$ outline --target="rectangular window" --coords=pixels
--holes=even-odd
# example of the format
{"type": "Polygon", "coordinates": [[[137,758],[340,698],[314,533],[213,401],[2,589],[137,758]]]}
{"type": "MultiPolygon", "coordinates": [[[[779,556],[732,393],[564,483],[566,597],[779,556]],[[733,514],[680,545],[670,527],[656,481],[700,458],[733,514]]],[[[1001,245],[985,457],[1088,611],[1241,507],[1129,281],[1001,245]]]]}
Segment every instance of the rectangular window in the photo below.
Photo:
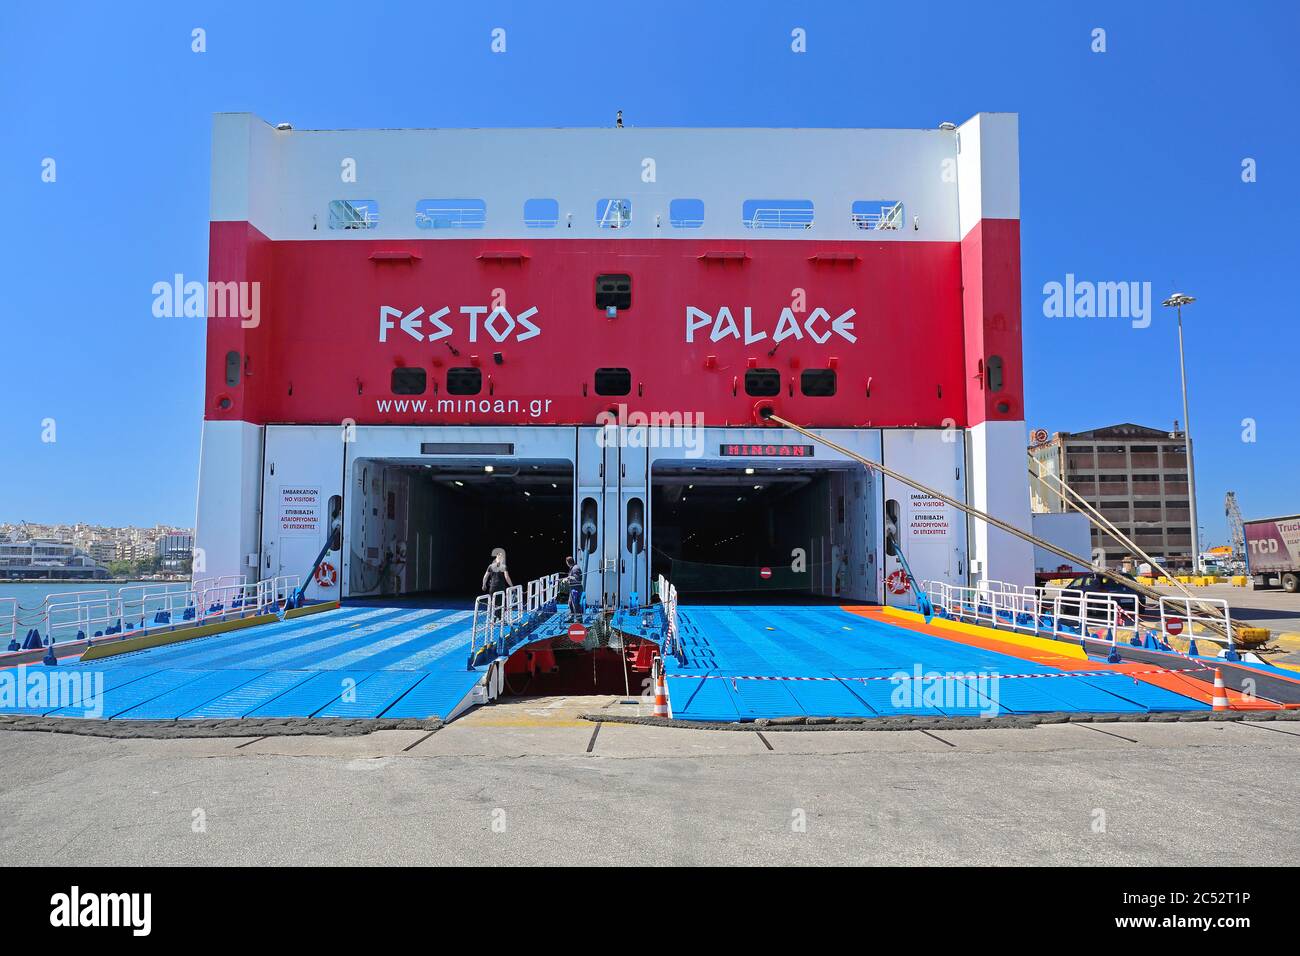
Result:
{"type": "Polygon", "coordinates": [[[482,388],[482,375],[481,370],[475,367],[453,367],[448,369],[447,376],[447,392],[451,395],[476,395],[480,393],[482,388]]]}
{"type": "Polygon", "coordinates": [[[596,277],[595,296],[595,304],[598,309],[605,310],[611,307],[619,311],[630,309],[631,301],[631,285],[630,274],[601,274],[596,277]]]}
{"type": "Polygon", "coordinates": [[[361,230],[378,228],[378,203],[373,200],[334,200],[329,203],[329,228],[337,230],[361,230]]]}
{"type": "Polygon", "coordinates": [[[481,199],[425,199],[417,201],[415,217],[417,228],[424,229],[480,229],[485,225],[486,217],[485,201],[481,199]]]}
{"type": "Polygon", "coordinates": [[[629,199],[623,198],[606,198],[597,201],[595,217],[597,226],[601,228],[617,229],[628,227],[631,223],[631,204],[629,199]]]}
{"type": "Polygon", "coordinates": [[[814,397],[830,397],[836,395],[836,386],[837,372],[832,369],[805,369],[801,374],[801,391],[805,396],[814,397]]]}
{"type": "Polygon", "coordinates": [[[814,222],[814,206],[811,200],[752,199],[744,202],[742,208],[743,223],[746,228],[755,229],[810,229],[814,222]]]}
{"type": "Polygon", "coordinates": [[[704,202],[700,199],[683,199],[671,199],[669,212],[670,225],[676,228],[701,228],[704,223],[704,202]]]}
{"type": "Polygon", "coordinates": [[[851,211],[851,221],[856,228],[866,230],[897,230],[901,228],[904,216],[902,201],[866,200],[852,202],[851,211]]]}
{"type": "Polygon", "coordinates": [[[754,368],[746,370],[745,379],[745,391],[747,395],[758,397],[770,397],[780,394],[781,376],[779,370],[770,368],[754,368]]]}
{"type": "Polygon", "coordinates": [[[622,396],[630,394],[631,388],[630,371],[626,368],[599,368],[595,370],[594,381],[596,394],[606,396],[622,396]]]}
{"type": "Polygon", "coordinates": [[[423,368],[405,367],[395,367],[391,374],[391,390],[394,395],[416,395],[425,393],[427,378],[426,372],[423,368]]]}
{"type": "Polygon", "coordinates": [[[523,216],[525,226],[529,228],[554,228],[559,222],[559,207],[557,199],[536,198],[526,200],[524,204],[523,216]]]}

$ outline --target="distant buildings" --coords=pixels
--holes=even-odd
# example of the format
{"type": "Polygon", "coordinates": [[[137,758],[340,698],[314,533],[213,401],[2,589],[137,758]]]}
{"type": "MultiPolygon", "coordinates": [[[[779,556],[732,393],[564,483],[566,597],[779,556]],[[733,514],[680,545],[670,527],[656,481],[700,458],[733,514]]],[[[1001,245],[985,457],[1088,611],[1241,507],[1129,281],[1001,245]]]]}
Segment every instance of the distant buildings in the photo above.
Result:
{"type": "Polygon", "coordinates": [[[189,530],[160,525],[151,528],[98,526],[80,523],[71,525],[44,525],[27,522],[0,525],[0,578],[103,577],[109,574],[108,565],[113,562],[131,562],[137,565],[134,571],[149,573],[153,569],[166,573],[184,573],[188,571],[193,547],[193,536],[189,530]]]}
{"type": "Polygon", "coordinates": [[[80,579],[109,577],[109,571],[73,544],[50,538],[36,538],[25,540],[11,540],[0,542],[0,578],[15,579],[80,579]]]}
{"type": "MultiPolygon", "coordinates": [[[[1125,423],[1077,433],[1057,432],[1030,445],[1030,453],[1039,471],[1030,484],[1032,510],[1036,512],[1070,511],[1056,482],[1050,476],[1063,477],[1065,484],[1154,558],[1172,569],[1192,566],[1190,504],[1183,433],[1125,423]]],[[[1116,568],[1129,552],[1112,537],[1093,526],[1091,541],[1094,555],[1100,555],[1106,566],[1116,568]]]]}
{"type": "Polygon", "coordinates": [[[160,569],[178,571],[187,570],[192,556],[193,546],[193,534],[189,532],[179,532],[162,535],[156,540],[154,553],[159,560],[160,569]]]}

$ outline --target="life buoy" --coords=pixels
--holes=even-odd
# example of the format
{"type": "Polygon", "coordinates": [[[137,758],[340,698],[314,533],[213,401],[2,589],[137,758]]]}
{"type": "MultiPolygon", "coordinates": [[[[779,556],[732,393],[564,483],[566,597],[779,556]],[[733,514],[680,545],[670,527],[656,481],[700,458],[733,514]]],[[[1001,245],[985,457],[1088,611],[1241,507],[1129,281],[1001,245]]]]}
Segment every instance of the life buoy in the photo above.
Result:
{"type": "Polygon", "coordinates": [[[318,584],[323,587],[333,587],[337,582],[337,570],[329,561],[324,561],[316,568],[315,579],[318,584]]]}
{"type": "Polygon", "coordinates": [[[906,594],[909,588],[907,576],[903,570],[899,569],[889,574],[886,580],[886,586],[890,593],[897,595],[906,594]]]}

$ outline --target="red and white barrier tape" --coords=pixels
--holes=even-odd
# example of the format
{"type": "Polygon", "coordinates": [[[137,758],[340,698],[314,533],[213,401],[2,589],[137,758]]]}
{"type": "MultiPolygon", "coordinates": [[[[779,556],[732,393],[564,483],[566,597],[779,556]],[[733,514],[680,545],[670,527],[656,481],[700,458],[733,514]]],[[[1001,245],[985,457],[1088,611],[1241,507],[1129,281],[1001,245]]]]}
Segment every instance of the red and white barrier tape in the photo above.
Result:
{"type": "Polygon", "coordinates": [[[1195,672],[1213,670],[1210,666],[1173,669],[1167,668],[1132,671],[1096,671],[1008,674],[971,672],[962,674],[923,674],[918,677],[910,674],[866,677],[802,676],[699,674],[665,673],[667,679],[710,679],[760,681],[852,681],[863,682],[921,680],[961,680],[994,678],[1005,679],[1112,676],[1132,676],[1164,674],[1187,674],[1195,672]]]}

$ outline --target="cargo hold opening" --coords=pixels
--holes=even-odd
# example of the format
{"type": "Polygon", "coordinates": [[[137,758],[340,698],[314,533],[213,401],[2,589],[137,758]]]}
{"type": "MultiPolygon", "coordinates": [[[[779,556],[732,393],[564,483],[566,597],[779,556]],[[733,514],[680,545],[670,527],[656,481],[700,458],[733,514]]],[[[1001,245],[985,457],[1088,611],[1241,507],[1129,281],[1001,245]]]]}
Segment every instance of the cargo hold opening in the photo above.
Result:
{"type": "Polygon", "coordinates": [[[482,579],[494,548],[504,548],[511,579],[515,585],[564,569],[564,558],[570,551],[573,532],[573,466],[569,461],[463,461],[433,464],[421,461],[362,459],[352,465],[353,494],[349,504],[347,598],[399,596],[443,605],[470,604],[481,591],[482,579]]]}
{"type": "Polygon", "coordinates": [[[755,463],[751,466],[655,465],[651,482],[651,515],[652,575],[664,574],[677,588],[681,601],[697,603],[809,603],[874,600],[875,548],[869,517],[871,478],[862,467],[805,467],[755,463]]]}

